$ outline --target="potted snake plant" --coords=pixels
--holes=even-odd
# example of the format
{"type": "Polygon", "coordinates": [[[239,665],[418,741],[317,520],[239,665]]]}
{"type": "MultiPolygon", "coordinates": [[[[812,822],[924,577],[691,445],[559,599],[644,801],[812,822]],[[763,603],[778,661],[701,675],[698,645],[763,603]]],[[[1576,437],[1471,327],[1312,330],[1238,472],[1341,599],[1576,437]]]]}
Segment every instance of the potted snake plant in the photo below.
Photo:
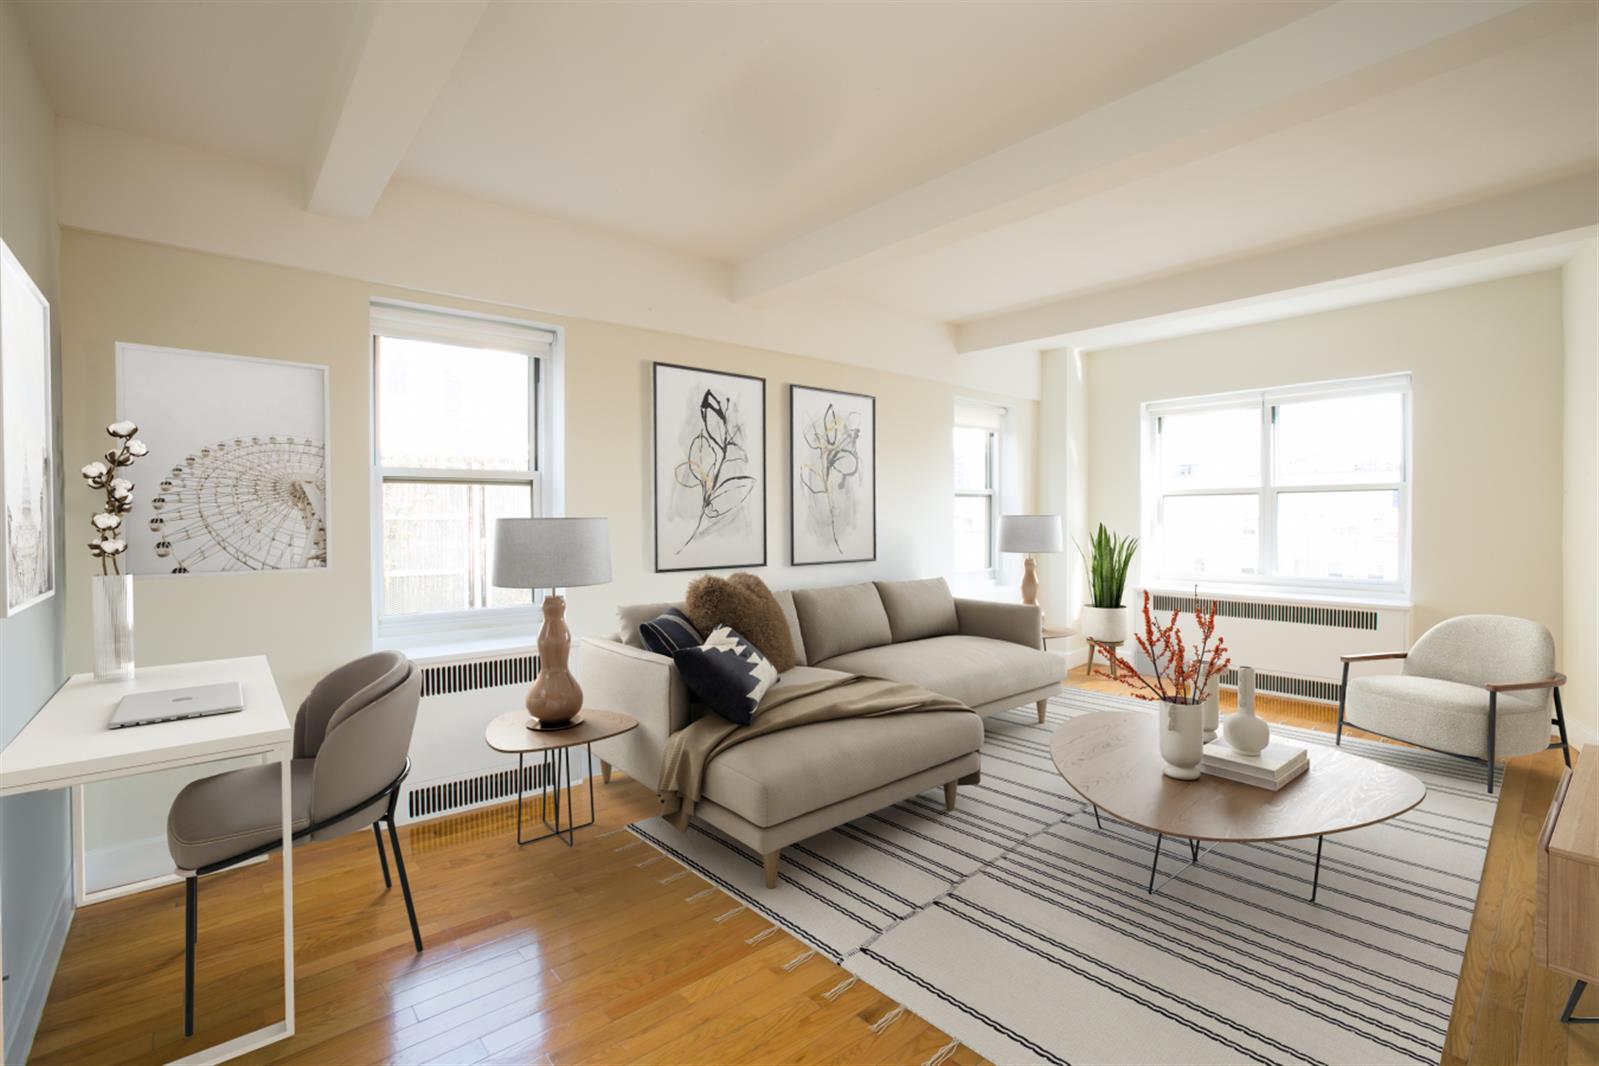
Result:
{"type": "Polygon", "coordinates": [[[1088,580],[1090,601],[1082,610],[1081,625],[1085,639],[1102,644],[1116,644],[1126,641],[1128,632],[1128,610],[1123,601],[1130,566],[1138,545],[1137,538],[1112,534],[1102,522],[1090,542],[1090,551],[1085,553],[1079,543],[1078,550],[1083,559],[1088,580]]]}

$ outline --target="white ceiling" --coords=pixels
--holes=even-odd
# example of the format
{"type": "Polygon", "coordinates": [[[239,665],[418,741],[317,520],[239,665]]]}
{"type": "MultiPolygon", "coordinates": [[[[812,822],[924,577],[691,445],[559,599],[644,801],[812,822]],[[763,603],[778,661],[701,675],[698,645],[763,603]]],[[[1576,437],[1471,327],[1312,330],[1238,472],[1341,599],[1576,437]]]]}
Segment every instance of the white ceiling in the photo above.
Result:
{"type": "Polygon", "coordinates": [[[743,277],[770,265],[780,283],[752,285],[778,299],[788,280],[955,323],[1248,256],[1594,167],[1597,155],[1595,4],[1526,4],[1518,0],[1393,0],[1383,5],[1200,0],[1130,3],[458,3],[446,14],[460,40],[418,60],[434,31],[402,33],[408,6],[281,0],[21,0],[23,24],[56,110],[65,117],[239,157],[357,188],[343,203],[376,203],[391,175],[729,263],[743,277]],[[1165,99],[1163,144],[1134,146],[1139,100],[1165,99]],[[950,186],[974,194],[942,215],[938,182],[986,166],[982,181],[950,186]],[[407,69],[440,86],[401,97],[407,69]],[[1297,65],[1318,69],[1300,86],[1276,69],[1297,65]],[[380,158],[352,171],[348,160],[368,147],[380,158]],[[380,102],[392,98],[399,113],[385,130],[380,102]]]}

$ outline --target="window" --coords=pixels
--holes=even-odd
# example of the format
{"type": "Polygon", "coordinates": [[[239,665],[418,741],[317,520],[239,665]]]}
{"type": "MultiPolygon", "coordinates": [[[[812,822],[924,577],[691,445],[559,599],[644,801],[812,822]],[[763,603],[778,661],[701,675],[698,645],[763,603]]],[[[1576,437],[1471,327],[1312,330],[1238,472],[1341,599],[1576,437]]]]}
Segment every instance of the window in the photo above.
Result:
{"type": "Polygon", "coordinates": [[[516,621],[532,611],[531,592],[493,587],[491,552],[495,519],[542,514],[545,416],[542,391],[556,334],[522,324],[383,304],[372,307],[376,608],[380,633],[458,622],[516,621]]]}
{"type": "Polygon", "coordinates": [[[955,482],[954,511],[954,569],[956,573],[967,574],[993,571],[995,567],[996,531],[998,508],[998,432],[988,426],[958,424],[954,428],[954,460],[955,482]]]}
{"type": "Polygon", "coordinates": [[[1409,377],[1399,376],[1145,404],[1145,535],[1151,545],[1156,579],[1173,584],[1202,582],[1398,593],[1407,589],[1409,562],[1409,377]]]}

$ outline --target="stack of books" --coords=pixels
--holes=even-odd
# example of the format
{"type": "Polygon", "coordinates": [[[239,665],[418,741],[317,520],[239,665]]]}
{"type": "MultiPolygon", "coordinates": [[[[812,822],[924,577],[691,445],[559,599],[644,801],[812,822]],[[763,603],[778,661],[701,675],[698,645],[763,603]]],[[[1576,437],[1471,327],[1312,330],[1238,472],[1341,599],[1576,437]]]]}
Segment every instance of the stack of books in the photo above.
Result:
{"type": "Polygon", "coordinates": [[[1260,754],[1252,755],[1238,753],[1222,741],[1205,744],[1201,768],[1202,772],[1242,783],[1275,791],[1306,771],[1309,766],[1308,754],[1304,746],[1274,739],[1260,754]]]}

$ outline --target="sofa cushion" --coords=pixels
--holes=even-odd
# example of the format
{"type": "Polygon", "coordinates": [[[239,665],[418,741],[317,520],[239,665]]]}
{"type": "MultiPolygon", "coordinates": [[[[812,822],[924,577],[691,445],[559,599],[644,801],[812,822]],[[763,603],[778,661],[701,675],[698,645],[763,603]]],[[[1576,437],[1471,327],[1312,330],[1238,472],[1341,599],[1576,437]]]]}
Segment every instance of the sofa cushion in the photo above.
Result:
{"type": "Polygon", "coordinates": [[[931,579],[884,582],[875,583],[889,621],[893,640],[897,643],[959,633],[959,626],[954,598],[944,578],[936,577],[931,579]]]}
{"type": "Polygon", "coordinates": [[[672,609],[681,609],[683,605],[679,603],[661,602],[623,605],[617,608],[618,629],[617,636],[618,642],[637,648],[645,648],[640,631],[641,625],[672,609]]]}
{"type": "Polygon", "coordinates": [[[657,654],[668,656],[679,650],[700,646],[703,639],[687,617],[680,609],[673,607],[648,621],[641,623],[638,628],[640,638],[645,648],[657,654]]]}
{"type": "Polygon", "coordinates": [[[841,654],[892,643],[892,630],[876,585],[868,582],[854,585],[794,590],[793,597],[809,662],[816,665],[841,654]]]}
{"type": "MultiPolygon", "coordinates": [[[[1451,753],[1485,759],[1488,692],[1482,688],[1439,679],[1405,675],[1360,677],[1351,681],[1347,692],[1345,719],[1348,725],[1451,753]]],[[[1497,704],[1496,756],[1509,757],[1543,750],[1549,741],[1550,719],[1545,692],[1500,694],[1497,704]]]]}
{"type": "Polygon", "coordinates": [[[784,591],[774,591],[774,596],[788,624],[795,654],[795,665],[808,665],[808,658],[791,591],[784,591]]]}
{"type": "Polygon", "coordinates": [[[975,708],[1003,699],[1062,682],[1067,668],[1063,656],[989,638],[956,635],[937,637],[867,649],[827,659],[817,665],[861,675],[919,684],[975,708]]]}
{"type": "Polygon", "coordinates": [[[778,672],[753,644],[727,626],[717,626],[701,645],[673,651],[672,658],[690,693],[722,718],[740,725],[748,725],[753,721],[763,697],[778,679],[778,672]]]}
{"type": "Polygon", "coordinates": [[[756,647],[780,672],[792,668],[796,663],[795,652],[786,617],[772,592],[758,576],[741,571],[726,578],[713,575],[698,577],[688,585],[685,597],[685,612],[699,632],[709,633],[719,626],[727,626],[735,630],[756,647]]]}
{"type": "Polygon", "coordinates": [[[979,750],[984,736],[980,717],[967,711],[941,711],[828,721],[768,734],[730,748],[713,758],[706,770],[702,795],[758,826],[769,827],[979,750]]]}

